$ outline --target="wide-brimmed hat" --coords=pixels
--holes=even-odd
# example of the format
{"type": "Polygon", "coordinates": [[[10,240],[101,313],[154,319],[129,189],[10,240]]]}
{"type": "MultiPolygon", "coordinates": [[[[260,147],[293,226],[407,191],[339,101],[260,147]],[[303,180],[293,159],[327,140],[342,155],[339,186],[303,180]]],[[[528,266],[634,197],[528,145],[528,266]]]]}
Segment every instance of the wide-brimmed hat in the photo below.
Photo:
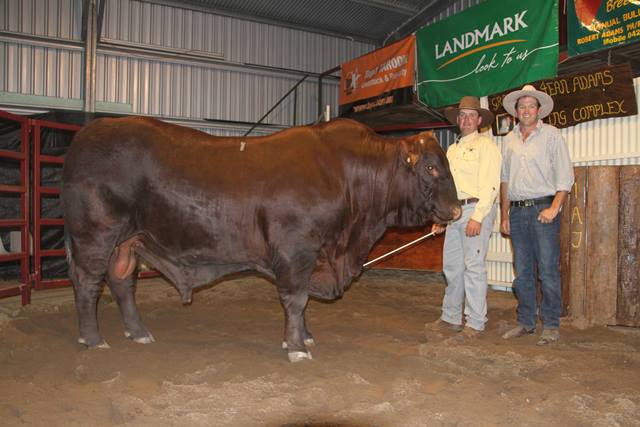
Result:
{"type": "Polygon", "coordinates": [[[461,109],[470,109],[478,111],[478,112],[482,118],[481,127],[489,126],[493,122],[494,116],[492,112],[486,109],[480,107],[480,101],[477,97],[471,96],[464,96],[460,101],[458,107],[449,107],[443,112],[451,124],[457,124],[457,117],[461,109]]]}
{"type": "Polygon", "coordinates": [[[554,104],[552,97],[542,91],[537,90],[533,85],[526,85],[520,90],[514,91],[506,95],[503,100],[503,107],[509,114],[515,117],[517,116],[516,105],[519,98],[526,96],[530,96],[536,98],[540,105],[538,116],[541,119],[547,117],[552,112],[554,104]]]}

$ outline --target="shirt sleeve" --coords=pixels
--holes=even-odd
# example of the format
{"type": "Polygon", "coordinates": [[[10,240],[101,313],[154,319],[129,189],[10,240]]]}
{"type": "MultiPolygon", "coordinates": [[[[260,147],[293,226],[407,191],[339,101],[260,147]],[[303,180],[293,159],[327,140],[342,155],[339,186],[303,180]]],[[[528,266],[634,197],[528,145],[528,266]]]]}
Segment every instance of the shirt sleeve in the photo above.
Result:
{"type": "Polygon", "coordinates": [[[480,222],[486,217],[492,208],[500,188],[502,156],[497,146],[492,140],[487,138],[484,144],[481,152],[478,172],[479,186],[478,184],[479,194],[479,200],[470,219],[480,222]]]}
{"type": "Polygon", "coordinates": [[[557,191],[565,191],[570,192],[574,182],[574,172],[572,163],[568,151],[567,145],[560,132],[556,132],[554,136],[555,150],[554,157],[555,186],[557,191]]]}

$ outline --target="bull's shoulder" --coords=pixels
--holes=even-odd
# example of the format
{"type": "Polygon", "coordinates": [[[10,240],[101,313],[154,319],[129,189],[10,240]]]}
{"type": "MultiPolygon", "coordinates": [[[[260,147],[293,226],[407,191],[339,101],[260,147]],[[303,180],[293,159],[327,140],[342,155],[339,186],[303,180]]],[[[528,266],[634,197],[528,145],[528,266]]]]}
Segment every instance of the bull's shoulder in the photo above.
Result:
{"type": "Polygon", "coordinates": [[[363,148],[370,145],[372,143],[386,140],[387,139],[375,133],[372,129],[365,125],[352,119],[338,118],[325,123],[316,125],[310,128],[317,136],[322,143],[347,147],[352,147],[357,146],[363,148]]]}

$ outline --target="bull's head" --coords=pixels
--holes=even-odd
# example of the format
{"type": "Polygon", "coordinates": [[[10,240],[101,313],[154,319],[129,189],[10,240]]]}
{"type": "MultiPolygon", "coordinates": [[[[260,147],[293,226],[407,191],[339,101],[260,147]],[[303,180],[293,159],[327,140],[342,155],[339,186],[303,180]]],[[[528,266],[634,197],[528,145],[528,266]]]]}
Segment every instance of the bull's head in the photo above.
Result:
{"type": "Polygon", "coordinates": [[[461,215],[461,208],[457,196],[457,192],[445,153],[438,143],[432,132],[423,132],[419,134],[405,138],[401,142],[400,156],[405,168],[408,168],[410,173],[415,176],[415,194],[410,197],[412,201],[412,208],[424,223],[429,220],[438,223],[444,223],[457,220],[461,215]]]}

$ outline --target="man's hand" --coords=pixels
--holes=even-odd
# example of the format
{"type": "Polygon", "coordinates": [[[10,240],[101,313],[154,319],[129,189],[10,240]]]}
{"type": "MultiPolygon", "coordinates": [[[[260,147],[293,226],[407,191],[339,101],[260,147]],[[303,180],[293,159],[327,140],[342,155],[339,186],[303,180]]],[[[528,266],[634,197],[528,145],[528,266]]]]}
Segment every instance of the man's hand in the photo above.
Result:
{"type": "Polygon", "coordinates": [[[537,218],[539,222],[544,223],[551,223],[557,215],[559,211],[559,210],[552,207],[551,207],[544,209],[539,213],[538,218],[537,218]]]}
{"type": "Polygon", "coordinates": [[[507,217],[502,219],[500,225],[500,230],[502,234],[506,235],[510,235],[510,226],[509,217],[507,216],[507,217]]]}
{"type": "Polygon", "coordinates": [[[469,237],[473,237],[479,235],[481,230],[481,223],[475,220],[471,219],[470,219],[467,224],[465,231],[466,236],[469,237]]]}
{"type": "Polygon", "coordinates": [[[500,188],[500,219],[501,217],[500,226],[500,230],[502,234],[506,235],[510,235],[510,226],[509,217],[510,201],[508,195],[508,183],[502,181],[500,188]]]}
{"type": "Polygon", "coordinates": [[[431,231],[436,234],[440,234],[444,232],[446,228],[446,225],[433,223],[431,231]]]}

